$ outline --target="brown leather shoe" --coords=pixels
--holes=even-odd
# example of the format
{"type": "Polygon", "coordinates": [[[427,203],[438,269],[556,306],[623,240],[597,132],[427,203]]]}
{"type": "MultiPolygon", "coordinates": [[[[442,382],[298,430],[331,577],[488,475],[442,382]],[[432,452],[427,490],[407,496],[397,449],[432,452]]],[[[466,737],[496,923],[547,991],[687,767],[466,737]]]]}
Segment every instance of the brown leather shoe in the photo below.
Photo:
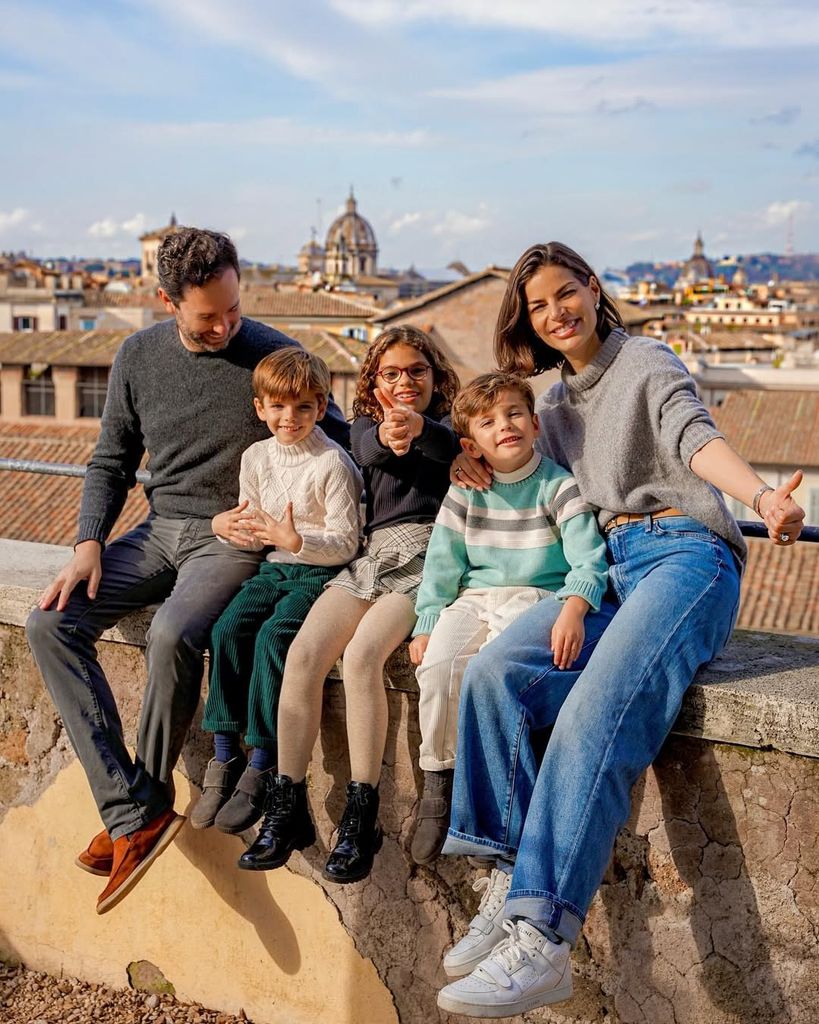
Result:
{"type": "Polygon", "coordinates": [[[103,830],[94,837],[87,848],[75,858],[75,864],[82,869],[92,874],[106,877],[110,875],[113,863],[114,852],[113,843],[107,831],[103,830]]]}
{"type": "Polygon", "coordinates": [[[132,889],[158,856],[172,841],[184,823],[185,818],[168,809],[142,828],[129,835],[116,839],[113,844],[113,862],[109,883],[100,895],[96,909],[98,914],[103,914],[118,904],[132,889]]]}

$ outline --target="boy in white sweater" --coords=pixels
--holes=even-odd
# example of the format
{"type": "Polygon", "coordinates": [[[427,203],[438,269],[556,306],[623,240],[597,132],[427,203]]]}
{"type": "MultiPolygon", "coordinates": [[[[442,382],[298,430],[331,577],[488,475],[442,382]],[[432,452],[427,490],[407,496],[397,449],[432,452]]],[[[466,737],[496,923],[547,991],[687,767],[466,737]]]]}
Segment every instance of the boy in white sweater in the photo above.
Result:
{"type": "Polygon", "coordinates": [[[226,542],[243,549],[267,551],[258,574],[246,581],[214,626],[211,637],[209,689],[202,728],[214,733],[215,755],[205,772],[202,796],[189,817],[193,827],[202,829],[213,825],[230,834],[242,832],[262,816],[268,787],[276,773],[276,721],[281,682],[288,648],[325,584],[356,555],[360,544],[362,477],[349,455],[316,426],[326,411],[331,381],[330,370],[321,359],[299,348],[289,347],[263,358],[253,374],[254,403],[258,417],[268,424],[272,437],[249,446],[241,458],[239,506],[213,517],[213,532],[226,542]],[[240,744],[241,733],[252,752],[248,762],[240,744]]]}
{"type": "Polygon", "coordinates": [[[562,603],[550,636],[556,667],[567,668],[578,658],[584,639],[584,618],[589,608],[598,609],[607,585],[606,548],[591,507],[583,501],[574,478],[565,470],[533,449],[538,429],[532,389],[522,377],[497,371],[477,378],[459,392],[452,407],[452,422],[466,453],[491,465],[494,483],[484,492],[451,485],[442,505],[430,540],[416,606],[417,620],[409,650],[419,681],[420,766],[424,772],[424,790],[411,852],[416,863],[428,864],[440,854],[448,825],[457,734],[457,719],[461,680],[469,658],[533,604],[545,598],[562,603]]]}

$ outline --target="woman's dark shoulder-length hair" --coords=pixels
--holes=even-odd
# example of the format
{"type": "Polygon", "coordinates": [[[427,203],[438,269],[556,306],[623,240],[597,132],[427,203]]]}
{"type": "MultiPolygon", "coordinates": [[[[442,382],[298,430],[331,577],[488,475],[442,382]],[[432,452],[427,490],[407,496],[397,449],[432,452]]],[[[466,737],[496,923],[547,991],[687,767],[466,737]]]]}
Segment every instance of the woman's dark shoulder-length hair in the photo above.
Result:
{"type": "MultiPolygon", "coordinates": [[[[495,332],[494,351],[497,364],[501,370],[521,373],[529,377],[560,366],[564,360],[563,355],[540,339],[531,327],[524,290],[527,283],[542,266],[556,265],[566,268],[586,287],[593,276],[600,283],[589,264],[576,252],[561,242],[553,242],[531,245],[517,261],[510,275],[500,309],[495,332]]],[[[599,339],[605,341],[612,329],[625,326],[614,301],[601,286],[596,328],[599,339]]]]}

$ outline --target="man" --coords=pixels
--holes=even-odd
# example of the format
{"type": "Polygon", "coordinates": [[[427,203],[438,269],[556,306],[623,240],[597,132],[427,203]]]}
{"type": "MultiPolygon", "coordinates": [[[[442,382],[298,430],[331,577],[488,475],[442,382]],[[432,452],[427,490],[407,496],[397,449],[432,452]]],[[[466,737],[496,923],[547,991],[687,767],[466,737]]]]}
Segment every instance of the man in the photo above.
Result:
{"type": "MultiPolygon", "coordinates": [[[[27,621],[27,633],[32,651],[86,774],[105,827],[76,861],[81,868],[110,878],[96,905],[99,914],[118,904],[177,833],[184,820],[173,811],[173,771],[198,702],[205,650],[211,627],[242,582],[257,571],[260,555],[219,542],[211,530],[211,517],[237,505],[241,452],[268,432],[252,407],[252,369],[266,353],[297,342],[269,327],[241,317],[238,256],[227,235],[185,227],[162,242],[157,256],[159,295],[173,318],[128,337],[113,362],[99,440],[86,473],[74,556],[48,588],[27,621]],[[125,747],[118,709],[95,652],[99,635],[132,610],[161,602],[147,635],[147,678],[134,760],[125,747]],[[108,547],[104,546],[146,450],[151,480],[144,486],[152,512],[143,523],[108,547]]],[[[333,439],[348,446],[349,433],[342,415],[331,399],[322,426],[333,439]]]]}

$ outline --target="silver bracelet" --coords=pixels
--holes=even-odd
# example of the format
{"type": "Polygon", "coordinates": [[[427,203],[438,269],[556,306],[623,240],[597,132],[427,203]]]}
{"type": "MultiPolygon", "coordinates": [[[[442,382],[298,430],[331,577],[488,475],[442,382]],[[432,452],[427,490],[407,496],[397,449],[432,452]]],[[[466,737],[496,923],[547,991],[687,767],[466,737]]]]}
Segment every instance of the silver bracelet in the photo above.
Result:
{"type": "Polygon", "coordinates": [[[762,496],[766,493],[775,489],[768,484],[763,484],[755,493],[752,500],[751,506],[755,514],[762,518],[759,508],[759,504],[762,496]]]}

